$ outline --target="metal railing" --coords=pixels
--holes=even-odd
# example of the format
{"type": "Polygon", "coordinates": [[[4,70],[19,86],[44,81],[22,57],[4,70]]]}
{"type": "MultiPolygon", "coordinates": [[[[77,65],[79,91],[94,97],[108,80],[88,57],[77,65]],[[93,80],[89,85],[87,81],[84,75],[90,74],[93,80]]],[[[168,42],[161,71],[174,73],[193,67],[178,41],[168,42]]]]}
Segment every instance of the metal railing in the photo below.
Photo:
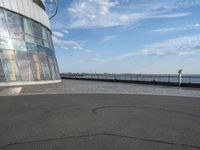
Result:
{"type": "MultiPolygon", "coordinates": [[[[85,79],[102,80],[119,81],[129,81],[142,82],[146,82],[163,83],[178,83],[179,79],[179,76],[175,74],[137,74],[83,74],[78,74],[62,73],[61,76],[63,77],[77,79],[85,79]]],[[[200,84],[200,75],[188,75],[184,74],[186,75],[182,75],[182,83],[185,84],[200,84]]]]}

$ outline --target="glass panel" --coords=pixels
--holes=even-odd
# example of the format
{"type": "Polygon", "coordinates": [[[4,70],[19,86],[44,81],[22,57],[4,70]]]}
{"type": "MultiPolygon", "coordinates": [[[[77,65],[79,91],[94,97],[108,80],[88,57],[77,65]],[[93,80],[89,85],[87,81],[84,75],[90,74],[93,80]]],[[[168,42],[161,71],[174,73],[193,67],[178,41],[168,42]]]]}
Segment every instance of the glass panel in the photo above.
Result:
{"type": "Polygon", "coordinates": [[[5,49],[13,49],[12,43],[10,38],[0,37],[0,48],[5,49]]]}
{"type": "Polygon", "coordinates": [[[48,48],[41,46],[38,45],[37,48],[38,52],[39,52],[46,55],[52,56],[52,50],[48,48]]]}
{"type": "Polygon", "coordinates": [[[48,48],[45,48],[45,51],[47,55],[52,56],[53,54],[52,55],[52,50],[48,48]]]}
{"type": "Polygon", "coordinates": [[[49,67],[51,74],[52,79],[55,80],[57,79],[57,77],[55,68],[52,57],[48,57],[48,61],[49,67]]]}
{"type": "Polygon", "coordinates": [[[42,26],[39,24],[35,22],[32,22],[32,25],[35,38],[34,37],[35,43],[36,43],[40,45],[43,45],[42,35],[43,37],[42,32],[42,26]]]}
{"type": "Polygon", "coordinates": [[[48,34],[47,36],[48,32],[47,34],[47,29],[43,27],[42,28],[42,35],[43,39],[48,41],[48,34]]]}
{"type": "Polygon", "coordinates": [[[36,81],[43,80],[44,80],[44,76],[39,60],[38,55],[33,53],[31,53],[30,52],[29,57],[31,61],[30,62],[32,69],[34,77],[36,81]]]}
{"type": "Polygon", "coordinates": [[[0,82],[5,82],[6,81],[3,68],[1,61],[1,56],[0,59],[0,82]]]}
{"type": "Polygon", "coordinates": [[[28,60],[27,54],[26,52],[18,51],[16,51],[16,56],[20,72],[22,80],[25,81],[33,81],[33,76],[32,71],[30,65],[29,58],[28,60]]]}
{"type": "Polygon", "coordinates": [[[35,44],[26,42],[26,46],[28,51],[33,52],[37,52],[37,45],[35,44]]]}
{"type": "Polygon", "coordinates": [[[24,41],[20,40],[18,40],[12,39],[12,42],[14,50],[25,51],[27,51],[26,46],[24,41]]]}
{"type": "Polygon", "coordinates": [[[43,42],[44,41],[40,38],[36,37],[34,37],[34,43],[38,44],[39,45],[44,45],[43,42]]]}
{"type": "Polygon", "coordinates": [[[42,26],[35,22],[32,22],[33,32],[35,36],[43,38],[42,37],[42,26]]]}
{"type": "Polygon", "coordinates": [[[30,35],[26,34],[24,35],[25,39],[26,42],[34,43],[34,37],[30,35]]]}
{"type": "Polygon", "coordinates": [[[27,19],[28,18],[23,18],[23,28],[24,26],[23,30],[24,32],[30,35],[34,35],[33,33],[32,26],[31,22],[32,24],[31,20],[27,19]]]}
{"type": "Polygon", "coordinates": [[[60,77],[58,65],[56,59],[54,57],[54,64],[56,72],[57,78],[58,79],[60,79],[60,77]]]}
{"type": "Polygon", "coordinates": [[[50,43],[45,40],[44,41],[44,46],[48,48],[52,48],[50,46],[50,43]]]}
{"type": "Polygon", "coordinates": [[[0,35],[5,37],[9,37],[9,33],[7,27],[5,17],[3,12],[0,8],[0,35]]]}
{"type": "Polygon", "coordinates": [[[8,28],[10,32],[11,37],[16,38],[18,38],[23,39],[23,35],[22,24],[22,17],[21,17],[18,15],[14,13],[7,11],[5,11],[6,13],[8,25],[8,28]]]}
{"type": "Polygon", "coordinates": [[[49,44],[51,49],[54,49],[54,46],[53,45],[51,33],[48,31],[47,32],[49,44]]]}
{"type": "Polygon", "coordinates": [[[41,54],[39,54],[39,57],[43,71],[45,79],[46,80],[51,80],[52,79],[51,76],[49,68],[47,59],[45,55],[41,54]]]}
{"type": "Polygon", "coordinates": [[[16,63],[14,57],[15,59],[13,51],[3,51],[2,56],[1,56],[4,69],[4,71],[7,81],[20,81],[20,77],[18,67],[16,63]]]}
{"type": "Polygon", "coordinates": [[[23,30],[25,33],[25,40],[28,42],[34,43],[34,39],[33,35],[34,35],[32,27],[32,21],[26,18],[23,18],[23,30]]]}

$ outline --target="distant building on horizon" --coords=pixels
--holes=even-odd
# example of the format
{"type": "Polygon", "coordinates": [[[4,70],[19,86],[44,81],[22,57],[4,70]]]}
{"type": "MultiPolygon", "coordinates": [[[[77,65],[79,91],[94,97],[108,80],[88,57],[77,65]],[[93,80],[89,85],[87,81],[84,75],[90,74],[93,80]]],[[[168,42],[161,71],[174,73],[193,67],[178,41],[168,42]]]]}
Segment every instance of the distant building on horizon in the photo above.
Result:
{"type": "Polygon", "coordinates": [[[0,86],[9,86],[22,85],[39,84],[54,83],[62,81],[60,79],[59,69],[56,60],[52,38],[52,32],[50,26],[49,16],[45,10],[45,5],[44,0],[0,0],[0,86]]]}

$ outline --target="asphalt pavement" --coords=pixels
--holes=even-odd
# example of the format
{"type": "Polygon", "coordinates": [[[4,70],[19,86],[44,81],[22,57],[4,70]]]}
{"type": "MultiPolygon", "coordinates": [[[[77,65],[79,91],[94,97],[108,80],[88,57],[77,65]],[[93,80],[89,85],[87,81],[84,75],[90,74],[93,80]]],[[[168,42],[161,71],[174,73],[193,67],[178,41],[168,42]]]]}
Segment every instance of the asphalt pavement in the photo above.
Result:
{"type": "Polygon", "coordinates": [[[200,98],[167,96],[112,94],[60,94],[58,95],[31,95],[0,97],[0,150],[196,150],[200,149],[200,98]]]}

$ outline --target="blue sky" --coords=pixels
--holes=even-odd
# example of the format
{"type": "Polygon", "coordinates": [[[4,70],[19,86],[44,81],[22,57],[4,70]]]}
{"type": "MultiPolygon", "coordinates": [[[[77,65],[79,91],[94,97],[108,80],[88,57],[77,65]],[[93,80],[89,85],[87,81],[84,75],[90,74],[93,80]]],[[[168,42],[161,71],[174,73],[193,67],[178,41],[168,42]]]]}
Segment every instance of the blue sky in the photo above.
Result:
{"type": "Polygon", "coordinates": [[[53,32],[53,39],[58,62],[60,68],[60,72],[95,72],[102,73],[106,72],[111,73],[177,73],[177,69],[183,69],[184,73],[200,74],[200,0],[59,0],[59,11],[56,17],[51,21],[53,32]]]}

